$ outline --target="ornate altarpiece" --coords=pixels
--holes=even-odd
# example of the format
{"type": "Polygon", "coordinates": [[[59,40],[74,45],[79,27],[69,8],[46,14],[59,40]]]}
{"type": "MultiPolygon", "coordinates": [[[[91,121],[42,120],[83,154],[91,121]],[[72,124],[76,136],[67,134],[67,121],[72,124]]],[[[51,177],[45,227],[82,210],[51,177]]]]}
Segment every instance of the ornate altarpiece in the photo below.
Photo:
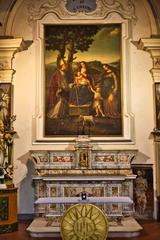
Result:
{"type": "MultiPolygon", "coordinates": [[[[120,2],[114,1],[110,4],[106,1],[96,1],[96,9],[90,12],[82,11],[69,12],[66,7],[67,1],[47,1],[41,0],[29,5],[28,9],[29,13],[29,22],[33,28],[34,36],[34,40],[36,45],[37,73],[37,94],[36,92],[37,106],[34,118],[34,137],[33,142],[40,144],[57,142],[64,143],[68,142],[72,145],[71,150],[35,150],[31,151],[31,155],[34,162],[37,173],[33,178],[35,186],[35,193],[36,199],[46,197],[67,197],[80,196],[81,192],[85,191],[88,196],[95,196],[99,197],[106,196],[127,196],[133,200],[133,180],[137,177],[132,172],[131,163],[136,153],[136,150],[108,150],[96,149],[97,144],[100,146],[102,142],[109,143],[119,142],[134,143],[133,116],[131,112],[130,91],[130,61],[128,57],[130,54],[130,41],[132,37],[132,28],[136,22],[135,7],[132,1],[126,2],[125,0],[120,2]],[[122,60],[121,70],[123,81],[122,87],[123,97],[123,111],[122,115],[123,127],[123,132],[122,136],[104,136],[106,137],[93,136],[88,138],[84,135],[79,137],[67,136],[68,137],[51,136],[46,138],[44,134],[44,75],[44,44],[44,25],[83,24],[110,24],[117,23],[121,24],[122,60]]],[[[59,226],[59,219],[67,207],[67,205],[51,204],[39,204],[35,206],[35,213],[38,218],[55,218],[52,222],[54,226],[59,226]]],[[[101,208],[111,217],[118,216],[129,216],[133,210],[133,206],[117,204],[112,204],[108,205],[102,204],[101,208]]],[[[28,229],[32,236],[39,236],[40,227],[38,231],[33,230],[34,222],[28,229]]],[[[136,235],[142,229],[139,225],[136,229],[136,235]]]]}
{"type": "MultiPolygon", "coordinates": [[[[129,197],[129,199],[133,199],[133,182],[136,177],[132,172],[131,163],[137,152],[136,150],[124,151],[125,150],[100,151],[94,150],[90,139],[86,136],[79,136],[75,142],[75,149],[66,151],[31,151],[32,160],[33,160],[37,174],[33,176],[35,191],[35,201],[45,198],[56,197],[81,197],[81,194],[85,192],[88,197],[129,197]]],[[[50,231],[48,227],[59,227],[61,218],[70,205],[71,204],[47,204],[41,203],[39,204],[35,204],[35,215],[37,217],[28,229],[28,230],[32,236],[40,236],[40,234],[34,226],[39,220],[37,219],[45,219],[46,231],[50,231]]],[[[98,205],[107,215],[111,222],[119,217],[129,219],[133,215],[134,209],[134,205],[126,203],[125,204],[115,203],[103,204],[98,205]]],[[[136,231],[136,235],[141,229],[140,225],[136,231]]],[[[118,221],[114,222],[115,226],[120,224],[118,221]]]]}
{"type": "MultiPolygon", "coordinates": [[[[88,24],[98,26],[104,26],[108,24],[119,24],[121,27],[121,50],[120,69],[122,104],[123,108],[119,117],[121,118],[121,125],[122,130],[117,134],[112,135],[110,129],[108,135],[92,134],[91,139],[97,142],[102,141],[117,142],[121,141],[134,142],[134,133],[133,129],[134,125],[134,119],[131,112],[130,87],[130,60],[128,57],[130,54],[130,43],[132,36],[132,28],[136,22],[135,7],[132,2],[128,3],[124,1],[120,4],[115,0],[111,5],[106,1],[96,1],[96,9],[90,12],[82,11],[69,12],[66,7],[67,1],[34,1],[35,4],[29,4],[28,9],[29,13],[29,17],[28,19],[29,23],[33,29],[36,48],[36,59],[37,63],[36,67],[37,79],[37,86],[36,99],[37,107],[33,121],[34,125],[33,132],[34,142],[41,142],[66,141],[64,142],[74,141],[76,135],[63,135],[61,132],[61,136],[57,135],[51,135],[49,130],[46,137],[45,135],[46,129],[45,131],[46,114],[45,106],[46,102],[45,97],[45,89],[47,86],[44,80],[45,76],[45,54],[45,26],[72,25],[84,25],[88,24]]],[[[109,117],[108,122],[109,120],[112,128],[112,122],[116,119],[115,117],[111,118],[109,117]]],[[[104,118],[96,119],[97,122],[103,120],[104,123],[104,118]]],[[[64,122],[60,119],[60,124],[67,124],[64,122]]],[[[56,124],[54,128],[60,128],[56,124]]],[[[71,122],[68,119],[68,126],[71,122]]],[[[54,123],[55,119],[51,119],[54,123]]],[[[83,133],[77,133],[78,135],[83,133]]]]}
{"type": "MultiPolygon", "coordinates": [[[[33,151],[32,154],[36,163],[37,174],[34,178],[36,185],[36,191],[37,197],[44,196],[44,192],[48,196],[56,196],[56,194],[68,196],[72,194],[71,191],[77,189],[75,194],[79,194],[83,188],[90,194],[104,195],[109,194],[118,195],[122,193],[132,197],[133,192],[132,183],[134,176],[130,168],[130,161],[135,152],[128,150],[117,150],[111,151],[95,150],[96,144],[101,144],[101,141],[108,141],[109,143],[126,141],[134,144],[133,117],[130,106],[130,57],[130,42],[132,38],[132,28],[136,22],[135,7],[133,1],[113,1],[109,4],[108,1],[96,0],[96,10],[89,12],[82,11],[76,12],[69,12],[64,5],[68,2],[57,0],[51,1],[42,0],[40,1],[36,0],[34,1],[28,1],[28,22],[32,28],[34,35],[34,42],[36,46],[36,55],[37,63],[36,68],[37,76],[36,111],[34,119],[34,143],[43,144],[47,142],[60,141],[74,141],[74,137],[68,137],[64,139],[58,137],[45,139],[43,132],[43,126],[44,120],[43,111],[44,101],[43,97],[44,93],[44,81],[43,83],[44,70],[42,67],[44,64],[44,24],[83,24],[88,23],[95,24],[120,23],[122,26],[122,47],[123,55],[122,60],[123,64],[122,68],[123,76],[123,101],[124,105],[123,114],[123,125],[124,129],[123,136],[119,137],[104,137],[103,139],[99,137],[93,137],[89,140],[94,140],[94,146],[82,147],[82,155],[79,150],[79,146],[75,145],[75,149],[67,151],[33,151]],[[124,167],[127,161],[127,170],[124,167]],[[80,188],[79,181],[83,182],[80,188]],[[80,161],[80,156],[82,156],[82,161],[80,161]],[[90,188],[94,185],[93,189],[90,188]],[[59,184],[60,180],[62,184],[59,184]]],[[[154,64],[152,71],[153,78],[155,82],[159,81],[159,39],[146,39],[142,39],[139,43],[142,49],[151,53],[154,64]],[[158,54],[158,57],[154,54],[158,54]]],[[[0,78],[2,82],[10,82],[13,74],[13,69],[7,66],[3,66],[4,59],[3,55],[0,60],[2,66],[0,78]],[[4,72],[4,67],[7,67],[4,72]]],[[[47,209],[39,206],[37,210],[39,214],[45,214],[47,210],[54,212],[56,207],[47,206],[47,209]]]]}

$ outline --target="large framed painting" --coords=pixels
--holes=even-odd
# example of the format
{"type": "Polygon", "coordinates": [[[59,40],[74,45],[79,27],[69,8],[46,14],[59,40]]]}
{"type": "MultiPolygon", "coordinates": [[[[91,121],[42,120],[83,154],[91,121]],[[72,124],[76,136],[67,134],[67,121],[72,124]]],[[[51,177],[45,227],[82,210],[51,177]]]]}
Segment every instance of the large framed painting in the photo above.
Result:
{"type": "Polygon", "coordinates": [[[123,136],[122,105],[122,97],[121,62],[121,24],[102,24],[98,25],[92,24],[88,25],[84,24],[78,25],[56,25],[44,25],[45,68],[44,120],[44,133],[45,137],[56,136],[74,136],[83,134],[91,136],[123,136]]]}

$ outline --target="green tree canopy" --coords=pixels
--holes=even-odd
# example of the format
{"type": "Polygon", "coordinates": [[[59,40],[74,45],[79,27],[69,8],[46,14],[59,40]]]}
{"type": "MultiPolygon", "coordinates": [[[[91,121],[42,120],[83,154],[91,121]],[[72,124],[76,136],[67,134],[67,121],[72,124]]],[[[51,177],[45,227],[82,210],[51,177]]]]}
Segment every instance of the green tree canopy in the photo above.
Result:
{"type": "Polygon", "coordinates": [[[87,51],[91,45],[93,43],[95,34],[101,29],[100,25],[52,25],[47,25],[45,28],[45,44],[46,50],[53,50],[53,51],[57,50],[59,53],[59,58],[64,59],[66,51],[68,51],[67,61],[68,63],[72,63],[74,59],[74,54],[75,54],[79,51],[84,52],[82,51],[87,51]]]}

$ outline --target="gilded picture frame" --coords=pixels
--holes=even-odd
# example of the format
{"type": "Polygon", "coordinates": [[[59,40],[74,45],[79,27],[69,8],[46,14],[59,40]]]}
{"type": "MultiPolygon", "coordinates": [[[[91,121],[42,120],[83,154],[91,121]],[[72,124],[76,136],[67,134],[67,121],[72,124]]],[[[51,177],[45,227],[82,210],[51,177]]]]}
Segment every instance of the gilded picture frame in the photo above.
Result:
{"type": "Polygon", "coordinates": [[[66,25],[44,25],[44,47],[45,77],[44,84],[45,88],[44,101],[44,137],[58,137],[84,135],[103,137],[110,136],[115,137],[123,136],[122,81],[122,72],[121,67],[122,63],[121,54],[121,24],[98,24],[100,25],[90,24],[66,25]]]}

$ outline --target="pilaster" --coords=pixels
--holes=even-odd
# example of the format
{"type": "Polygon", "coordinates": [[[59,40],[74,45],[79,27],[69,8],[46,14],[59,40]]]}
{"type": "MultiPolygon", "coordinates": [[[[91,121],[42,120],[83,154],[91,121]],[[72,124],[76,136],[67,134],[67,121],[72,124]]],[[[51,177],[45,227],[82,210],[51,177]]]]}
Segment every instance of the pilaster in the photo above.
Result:
{"type": "Polygon", "coordinates": [[[6,82],[11,83],[12,81],[13,75],[15,72],[15,71],[12,66],[12,61],[16,52],[20,51],[23,49],[24,43],[22,38],[12,38],[8,37],[10,38],[0,38],[0,82],[6,82]]]}
{"type": "Polygon", "coordinates": [[[15,38],[8,36],[1,36],[0,39],[0,171],[1,187],[13,186],[12,180],[13,178],[13,167],[12,154],[14,137],[16,133],[13,127],[13,122],[16,118],[12,113],[12,103],[13,99],[12,92],[11,88],[12,84],[13,75],[15,72],[12,65],[12,61],[16,52],[23,50],[24,43],[22,38],[15,38]]]}
{"type": "Polygon", "coordinates": [[[139,41],[139,48],[150,53],[153,63],[153,67],[150,72],[151,72],[153,79],[154,82],[160,82],[160,36],[156,37],[146,38],[141,38],[139,41]]]}
{"type": "MultiPolygon", "coordinates": [[[[155,182],[156,196],[160,196],[160,181],[159,183],[160,175],[160,132],[159,125],[160,127],[159,121],[160,121],[159,117],[159,113],[160,101],[159,102],[160,96],[160,91],[156,89],[160,89],[160,41],[160,36],[153,36],[150,38],[143,38],[139,40],[139,48],[145,51],[149,52],[153,62],[153,67],[150,71],[152,75],[153,81],[154,102],[155,108],[154,106],[155,112],[154,114],[153,112],[155,119],[155,126],[152,132],[151,132],[154,138],[155,154],[155,166],[154,170],[155,174],[155,182]]],[[[160,209],[157,210],[160,211],[160,209]]]]}

